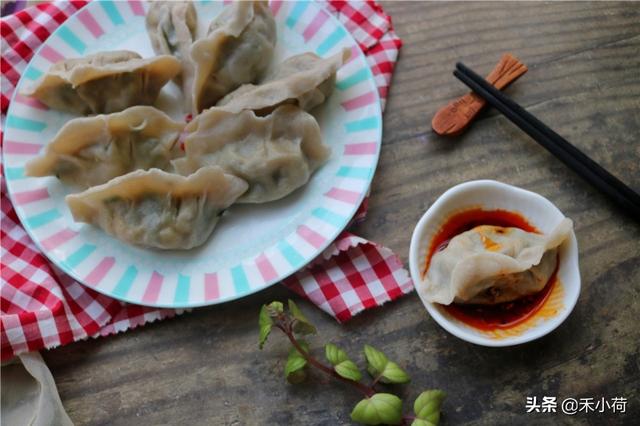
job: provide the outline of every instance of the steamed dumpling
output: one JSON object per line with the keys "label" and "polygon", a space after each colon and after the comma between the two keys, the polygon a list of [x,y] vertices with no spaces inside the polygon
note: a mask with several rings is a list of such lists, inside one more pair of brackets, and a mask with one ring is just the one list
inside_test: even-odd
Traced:
{"label": "steamed dumpling", "polygon": [[570,236],[573,225],[570,219],[564,218],[552,232],[546,235],[527,232],[517,228],[482,225],[453,237],[444,249],[435,253],[432,258],[424,281],[417,288],[429,301],[447,305],[452,303],[493,304],[512,301],[524,296],[534,294],[543,289],[556,268],[558,247]]}
{"label": "steamed dumpling", "polygon": [[77,114],[100,113],[108,113],[120,111],[134,105],[149,105],[154,103],[162,87],[180,72],[180,62],[172,56],[164,55],[146,59],[134,52],[123,50],[97,53],[81,58],[63,60],[53,65],[46,74],[41,77],[30,87],[26,88],[22,93],[36,98],[51,108]]}
{"label": "steamed dumpling", "polygon": [[308,111],[323,103],[334,89],[337,70],[349,59],[350,52],[348,48],[326,59],[321,58],[310,52],[291,57],[286,60],[259,85],[244,85],[229,94],[217,104],[235,112],[244,109],[250,109],[262,114],[268,113],[281,104],[290,103],[295,104]]}
{"label": "steamed dumpling", "polygon": [[175,122],[161,111],[149,106],[135,106],[118,113],[73,119],[65,124],[40,155],[27,163],[25,169],[27,177],[56,176],[64,182],[85,188],[104,183],[113,178],[137,169],[166,168],[171,160],[183,154],[177,142],[185,123]]}
{"label": "steamed dumpling", "polygon": [[194,114],[214,105],[224,96],[242,84],[254,82],[263,74],[270,64],[276,41],[276,24],[266,1],[236,1],[221,12],[211,24],[207,35],[193,44],[191,51],[191,57],[195,65],[195,74],[192,90],[193,110]]}
{"label": "steamed dumpling", "polygon": [[192,1],[150,1],[146,17],[146,27],[154,52],[159,55],[174,55],[181,63],[181,72],[174,80],[182,87],[187,110],[191,109],[191,88],[193,83],[194,65],[190,55],[191,45],[197,37],[197,14]]}
{"label": "steamed dumpling", "polygon": [[320,129],[314,117],[295,106],[286,105],[278,108],[268,116],[262,117],[256,116],[253,111],[246,110],[238,113],[215,107],[207,110],[198,116],[185,128],[186,136],[184,140],[185,157],[173,161],[173,165],[178,173],[187,174],[204,165],[214,165],[222,167],[225,171],[241,178],[249,183],[249,189],[237,202],[258,203],[280,199],[306,183],[314,171],[328,159],[331,149],[322,142]]}
{"label": "steamed dumpling", "polygon": [[109,234],[127,243],[147,247],[163,249],[187,249],[201,245],[208,239],[223,212],[247,189],[247,183],[238,178],[224,173],[219,167],[206,167],[187,177],[169,173],[156,169],[146,171],[138,170],[77,194],[67,195],[66,201],[75,220],[97,226]]}

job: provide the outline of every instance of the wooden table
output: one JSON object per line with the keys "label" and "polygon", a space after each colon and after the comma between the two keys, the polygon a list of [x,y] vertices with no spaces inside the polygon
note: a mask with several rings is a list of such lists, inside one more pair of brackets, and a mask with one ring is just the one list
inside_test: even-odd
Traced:
{"label": "wooden table", "polygon": [[[404,366],[414,379],[404,392],[411,401],[423,388],[442,388],[450,394],[443,407],[442,424],[630,424],[640,416],[640,228],[601,195],[493,110],[485,112],[463,137],[443,141],[430,130],[430,121],[438,107],[467,90],[450,75],[458,59],[486,74],[503,52],[512,52],[531,68],[527,74],[507,91],[512,97],[633,187],[640,191],[640,10],[639,3],[457,3],[391,2],[384,4],[404,42],[384,120],[384,144],[374,183],[368,219],[354,232],[391,247],[406,262],[412,229],[423,212],[448,187],[471,179],[490,178],[529,189],[549,198],[574,221],[580,249],[582,292],[573,314],[556,331],[534,343],[495,350],[466,343],[445,332],[428,316],[415,293],[361,316],[342,326],[305,301],[299,303],[319,328],[316,347],[329,340],[358,355],[364,343],[373,342]],[[134,424],[323,425],[349,424],[349,413],[359,396],[339,383],[287,385],[281,374],[287,350],[284,338],[276,333],[261,353],[257,347],[257,316],[260,304],[292,295],[278,286],[236,302],[196,310],[180,317],[115,336],[73,344],[44,353],[70,417],[79,424],[130,425]],[[524,414],[526,396],[587,397],[627,397],[627,415]]]}

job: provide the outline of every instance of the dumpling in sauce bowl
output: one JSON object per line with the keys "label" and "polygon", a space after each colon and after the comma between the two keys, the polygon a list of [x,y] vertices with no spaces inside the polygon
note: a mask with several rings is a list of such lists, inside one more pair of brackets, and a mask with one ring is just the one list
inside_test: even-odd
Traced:
{"label": "dumpling in sauce bowl", "polygon": [[558,258],[558,248],[571,234],[573,226],[571,219],[565,218],[547,235],[524,231],[518,228],[482,225],[453,237],[444,248],[436,252],[431,259],[427,269],[424,282],[419,289],[428,301],[447,305],[454,303],[491,305],[513,301],[525,296],[537,293],[543,289],[556,269]]}

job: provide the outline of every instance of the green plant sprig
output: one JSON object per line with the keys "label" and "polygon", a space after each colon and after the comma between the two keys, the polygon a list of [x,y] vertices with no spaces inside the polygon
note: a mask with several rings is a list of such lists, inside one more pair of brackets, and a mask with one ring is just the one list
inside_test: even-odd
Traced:
{"label": "green plant sprig", "polygon": [[324,363],[312,355],[307,342],[298,338],[296,334],[303,335],[316,334],[316,329],[303,314],[293,301],[288,300],[288,311],[285,311],[283,303],[277,301],[262,306],[259,317],[260,333],[259,345],[261,350],[273,327],[280,329],[287,337],[292,344],[285,367],[285,377],[291,383],[301,383],[306,377],[306,367],[310,365],[330,376],[358,390],[365,398],[356,404],[351,413],[351,420],[370,425],[386,424],[420,426],[434,426],[438,424],[440,416],[440,406],[446,395],[442,390],[430,390],[422,392],[414,402],[414,415],[402,415],[402,400],[396,395],[389,393],[378,393],[375,388],[379,383],[394,384],[403,384],[410,381],[408,374],[397,364],[389,359],[384,353],[368,345],[364,345],[364,354],[367,364],[367,371],[373,379],[369,385],[361,382],[362,375],[357,365],[348,357],[347,353],[332,343],[325,344],[325,357],[330,365]]}

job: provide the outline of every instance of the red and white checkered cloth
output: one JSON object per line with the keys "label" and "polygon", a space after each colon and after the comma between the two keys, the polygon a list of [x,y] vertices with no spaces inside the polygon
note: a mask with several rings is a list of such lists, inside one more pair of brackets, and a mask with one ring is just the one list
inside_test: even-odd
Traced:
{"label": "red and white checkered cloth", "polygon": [[[23,229],[9,200],[2,171],[1,184],[1,281],[0,296],[2,361],[19,353],[58,346],[89,337],[105,336],[179,314],[181,310],[151,308],[124,303],[100,294],[78,283],[57,269],[37,248]],[[342,322],[364,309],[379,306],[411,291],[413,287],[410,277],[397,256],[390,250],[345,231],[310,265],[285,280],[283,284]],[[2,49],[1,107],[3,120],[21,73],[37,48],[67,18],[86,5],[86,1],[57,1],[28,8],[1,19]],[[390,17],[385,14],[381,7],[372,2],[327,1],[326,6],[351,32],[366,55],[376,80],[384,106],[394,67],[402,42],[394,33]],[[366,199],[356,215],[356,220],[365,219]]]}

